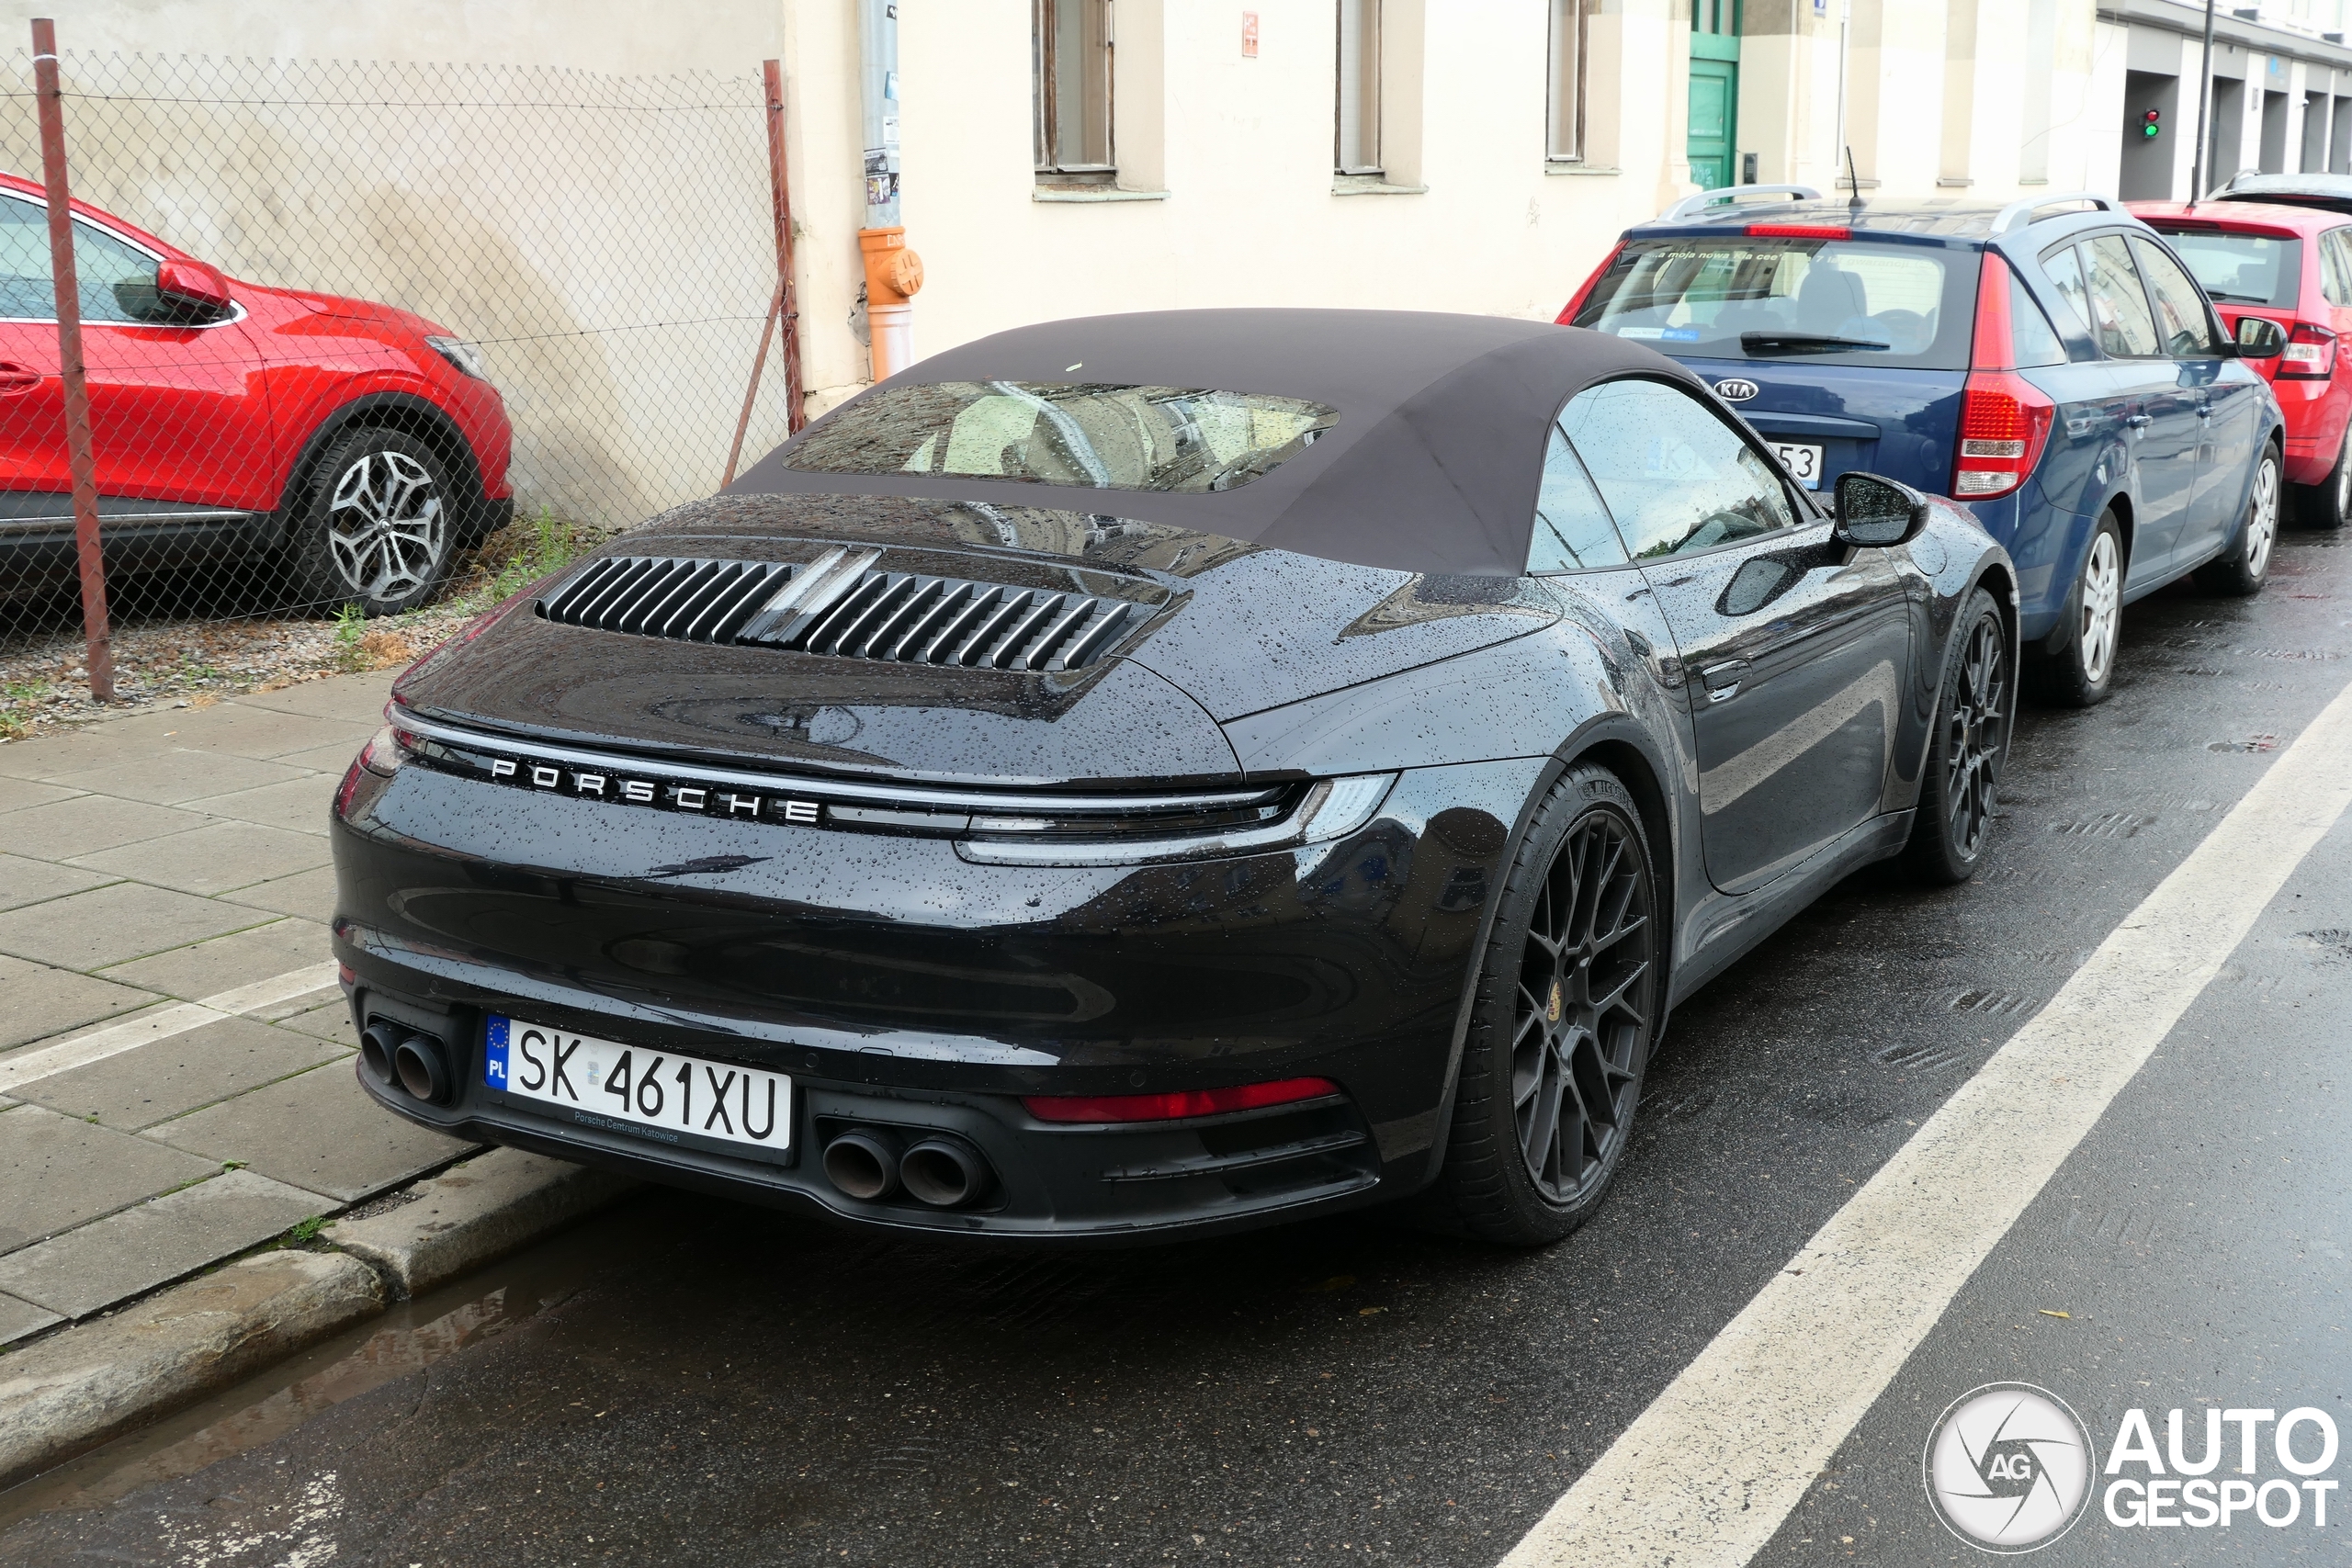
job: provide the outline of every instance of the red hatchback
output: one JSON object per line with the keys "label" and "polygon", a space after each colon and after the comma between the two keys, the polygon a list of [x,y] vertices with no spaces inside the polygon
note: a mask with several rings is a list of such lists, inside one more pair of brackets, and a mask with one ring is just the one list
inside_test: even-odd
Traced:
{"label": "red hatchback", "polygon": [[2297,487],[2302,519],[2322,527],[2340,527],[2352,513],[2352,377],[2338,376],[2340,343],[2352,330],[2352,217],[2310,207],[2239,202],[2188,204],[2139,201],[2126,206],[2164,236],[2212,300],[2232,333],[2247,315],[2268,318],[2287,333],[2287,345],[2276,358],[2245,361],[2268,376],[2285,420],[2285,477]]}
{"label": "red hatchback", "polygon": [[[236,282],[154,236],[77,201],[74,238],[105,555],[112,570],[152,570],[243,556],[279,562],[299,602],[394,614],[424,601],[446,573],[454,554],[511,517],[510,429],[502,400],[467,344],[421,316],[380,304]],[[0,596],[13,596],[70,581],[75,558],[46,202],[38,185],[0,174]]]}

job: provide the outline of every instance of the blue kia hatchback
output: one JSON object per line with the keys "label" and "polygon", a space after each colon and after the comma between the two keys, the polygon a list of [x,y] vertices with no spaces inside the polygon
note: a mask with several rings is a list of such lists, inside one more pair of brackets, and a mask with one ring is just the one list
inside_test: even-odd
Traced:
{"label": "blue kia hatchback", "polygon": [[2006,206],[1827,202],[1804,186],[1744,186],[1697,195],[1628,231],[1557,320],[1646,343],[1690,367],[1772,445],[1801,484],[1823,489],[1847,469],[1866,469],[1966,502],[2018,564],[2021,626],[2036,688],[2050,701],[2088,705],[2109,691],[2121,606],[2193,571],[2210,591],[2250,595],[2262,586],[2278,523],[2284,421],[2266,380],[2240,360],[2279,352],[2277,332],[2249,327],[2243,345],[2227,335],[2206,297],[2161,237],[2109,198],[2088,195],[2040,197]]}

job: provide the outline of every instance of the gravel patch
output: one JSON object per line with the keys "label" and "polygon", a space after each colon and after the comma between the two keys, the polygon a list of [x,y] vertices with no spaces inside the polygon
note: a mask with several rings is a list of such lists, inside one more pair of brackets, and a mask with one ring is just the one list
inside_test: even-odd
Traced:
{"label": "gravel patch", "polygon": [[603,533],[545,514],[536,521],[511,526],[460,558],[438,601],[413,612],[369,621],[354,615],[289,614],[282,608],[206,616],[126,614],[111,627],[118,698],[100,704],[88,693],[85,639],[76,613],[52,614],[50,622],[0,637],[0,743],[161,705],[203,706],[234,694],[278,690],[307,680],[405,665],[456,633],[467,621],[603,542]]}

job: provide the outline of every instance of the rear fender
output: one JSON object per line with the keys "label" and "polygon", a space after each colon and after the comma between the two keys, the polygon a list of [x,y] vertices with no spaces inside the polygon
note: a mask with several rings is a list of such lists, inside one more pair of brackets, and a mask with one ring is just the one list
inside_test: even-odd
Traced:
{"label": "rear fender", "polygon": [[[1506,875],[1529,831],[1534,813],[1561,778],[1576,766],[1590,761],[1607,768],[1624,783],[1640,810],[1657,876],[1658,916],[1670,937],[1661,956],[1657,1013],[1650,1048],[1654,1056],[1668,1027],[1673,975],[1679,954],[1683,826],[1670,798],[1668,783],[1675,775],[1644,727],[1624,713],[1608,712],[1589,717],[1543,762],[1511,826],[1502,866]],[[1415,1190],[1437,1179],[1447,1154],[1467,1031],[1476,1009],[1477,975],[1499,911],[1499,885],[1487,900],[1472,951],[1479,957],[1465,971],[1444,1071],[1442,1098],[1436,1109],[1425,1170]]]}

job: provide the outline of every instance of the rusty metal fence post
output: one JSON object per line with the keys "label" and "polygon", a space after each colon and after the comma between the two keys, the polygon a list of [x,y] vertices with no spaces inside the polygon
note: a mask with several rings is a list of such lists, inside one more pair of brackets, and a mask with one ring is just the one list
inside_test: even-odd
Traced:
{"label": "rusty metal fence post", "polygon": [[86,646],[85,670],[92,696],[103,702],[115,699],[115,684],[96,493],[92,434],[84,355],[62,108],[62,96],[53,20],[34,17],[31,33],[52,270],[76,548]]}
{"label": "rusty metal fence post", "polygon": [[797,433],[808,423],[803,404],[801,365],[797,328],[797,294],[793,273],[793,248],[780,61],[770,59],[763,66],[778,276],[766,316],[721,482],[721,489],[733,482],[771,344],[779,324],[782,330],[787,436]]}
{"label": "rusty metal fence post", "polygon": [[797,434],[808,422],[803,400],[802,369],[797,331],[797,287],[794,275],[793,236],[786,139],[784,90],[779,60],[763,61],[774,216],[781,292],[778,318],[782,333],[787,410],[787,434]]}

